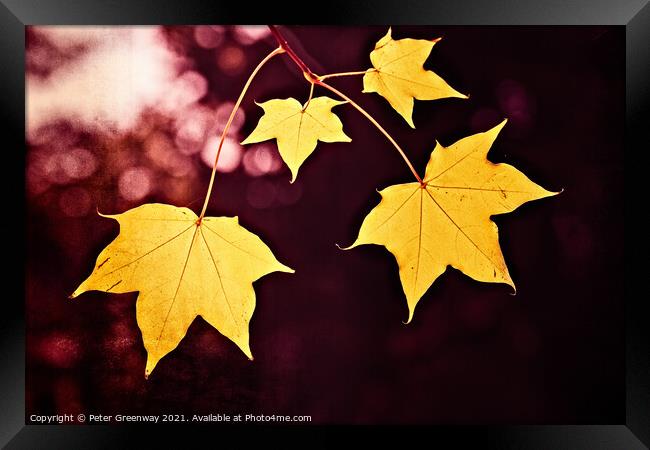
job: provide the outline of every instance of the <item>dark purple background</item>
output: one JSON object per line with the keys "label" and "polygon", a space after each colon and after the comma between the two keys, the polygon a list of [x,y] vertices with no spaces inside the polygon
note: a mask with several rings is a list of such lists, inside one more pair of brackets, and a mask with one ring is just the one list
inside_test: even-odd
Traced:
{"label": "dark purple background", "polygon": [[[321,144],[304,165],[293,188],[301,191],[300,201],[290,206],[256,210],[247,203],[244,188],[251,180],[241,170],[219,177],[209,215],[238,215],[243,225],[262,237],[281,261],[296,269],[295,275],[271,274],[256,283],[257,307],[251,323],[251,346],[256,361],[250,362],[232,343],[198,318],[176,350],[163,359],[147,382],[143,376],[146,357],[135,318],[136,295],[86,294],[74,303],[66,297],[90,273],[97,253],[116,236],[118,226],[93,214],[77,219],[63,218],[44,200],[28,203],[27,318],[27,413],[224,413],[309,414],[315,423],[619,423],[624,419],[623,236],[622,211],[624,111],[624,30],[620,27],[394,27],[393,37],[443,38],[426,63],[460,92],[471,94],[470,100],[415,101],[414,130],[378,95],[362,94],[360,77],[331,81],[365,107],[401,144],[421,174],[437,139],[444,145],[497,124],[504,116],[510,119],[489,154],[491,161],[512,163],[540,185],[564,194],[528,204],[511,214],[497,217],[504,256],[519,292],[513,297],[506,285],[481,284],[450,268],[422,298],[413,322],[404,326],[407,311],[394,257],[381,246],[364,246],[344,253],[333,245],[352,243],[364,216],[380,201],[375,189],[411,180],[409,171],[384,138],[351,107],[337,108],[352,144]],[[325,73],[368,68],[368,54],[386,27],[350,28],[293,27],[292,32]],[[305,100],[309,89],[293,66],[281,56],[264,68],[244,103],[247,118],[242,133],[250,133],[262,111],[251,102],[290,96]],[[235,100],[247,74],[272,46],[270,38],[247,49],[248,69],[236,76],[226,77],[196,50],[185,49],[220,96]],[[283,187],[289,184],[287,169],[267,180]],[[168,29],[170,41],[181,40],[185,27]],[[210,173],[205,168],[194,189],[201,193]],[[155,194],[142,202],[165,201]]]}

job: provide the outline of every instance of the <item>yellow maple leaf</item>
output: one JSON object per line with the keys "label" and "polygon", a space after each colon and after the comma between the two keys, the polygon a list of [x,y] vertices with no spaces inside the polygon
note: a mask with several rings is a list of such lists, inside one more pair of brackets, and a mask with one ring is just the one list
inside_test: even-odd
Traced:
{"label": "yellow maple leaf", "polygon": [[145,374],[147,378],[160,359],[177,347],[192,322],[199,315],[238,346],[252,360],[249,344],[249,322],[255,307],[255,295],[252,282],[274,271],[293,272],[290,268],[278,262],[270,250],[259,237],[239,225],[237,217],[205,217],[199,222],[195,213],[188,209],[162,204],[145,204],[120,214],[103,216],[115,219],[120,224],[120,234],[99,254],[93,273],[72,293],[71,298],[92,290],[116,293],[139,291],[136,307],[137,320],[148,353]]}
{"label": "yellow maple leaf", "polygon": [[510,212],[526,202],[558,194],[546,190],[534,183],[514,167],[504,163],[494,164],[487,159],[487,153],[506,121],[489,130],[464,138],[446,148],[437,143],[428,163],[423,185],[417,182],[390,186],[380,191],[382,200],[364,219],[357,239],[349,248],[364,244],[384,245],[396,257],[401,281],[407,300],[410,323],[416,305],[426,291],[449,265],[478,281],[504,283],[514,287],[499,245],[497,226],[489,216]]}
{"label": "yellow maple leaf", "polygon": [[390,27],[387,34],[376,43],[374,50],[369,54],[374,70],[369,70],[363,77],[364,93],[370,93],[375,92],[384,97],[390,104],[407,122],[411,127],[415,128],[412,118],[414,99],[423,100],[433,100],[450,97],[469,98],[451,87],[439,76],[434,72],[424,69],[423,65],[428,57],[433,47],[440,39],[431,40],[408,39],[392,40]]}
{"label": "yellow maple leaf", "polygon": [[281,99],[273,99],[258,105],[264,110],[264,114],[253,131],[241,144],[247,144],[260,142],[275,138],[282,158],[291,170],[293,183],[301,165],[314,150],[319,140],[323,142],[350,142],[351,140],[343,131],[341,120],[330,110],[335,106],[345,103],[326,97],[317,97],[311,99],[305,108],[295,98]]}

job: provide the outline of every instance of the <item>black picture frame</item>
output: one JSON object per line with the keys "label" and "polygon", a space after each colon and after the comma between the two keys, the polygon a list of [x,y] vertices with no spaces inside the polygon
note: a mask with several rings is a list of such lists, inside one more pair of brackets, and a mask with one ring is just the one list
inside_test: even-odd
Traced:
{"label": "black picture frame", "polygon": [[[438,2],[416,1],[388,2],[362,2],[328,1],[316,16],[311,8],[290,12],[275,1],[253,6],[246,2],[214,2],[187,0],[181,2],[132,0],[128,2],[92,0],[1,0],[0,5],[0,87],[1,117],[6,130],[4,138],[4,158],[11,158],[2,177],[4,212],[23,218],[23,190],[25,118],[24,102],[25,26],[43,24],[166,24],[267,23],[389,24],[464,25],[623,25],[626,31],[626,155],[634,149],[647,150],[642,131],[649,124],[648,107],[650,96],[650,6],[646,0],[539,2],[498,0]],[[647,309],[643,296],[632,295],[631,272],[627,272],[625,285],[626,331],[626,423],[613,424],[573,425],[425,427],[374,430],[375,438],[393,435],[401,439],[414,432],[426,434],[427,443],[434,445],[442,441],[454,444],[443,448],[456,448],[471,445],[475,448],[535,449],[641,449],[650,444],[650,354],[648,350]],[[4,268],[5,280],[13,289],[4,291],[0,353],[2,385],[0,397],[0,443],[8,448],[121,448],[134,446],[133,433],[146,433],[149,446],[155,445],[153,428],[122,426],[59,426],[25,425],[24,370],[25,339],[23,306],[24,290],[23,265],[16,263]],[[290,436],[288,443],[299,443],[305,435],[311,443],[325,444],[333,428],[306,426],[288,430],[282,427],[258,428]],[[156,426],[155,435],[167,449],[175,439],[184,440],[183,446],[200,445],[200,439],[188,443],[186,433],[179,428],[164,430]],[[24,245],[22,220],[6,220],[1,223],[3,234],[19,246]],[[249,433],[240,427],[219,427],[217,439],[238,434],[246,440]],[[641,256],[640,246],[625,249],[626,265],[623,270],[632,269],[633,256]],[[625,201],[626,216],[633,211],[633,200],[627,195]],[[202,434],[215,434],[214,427],[201,427]],[[626,182],[626,194],[631,186]]]}

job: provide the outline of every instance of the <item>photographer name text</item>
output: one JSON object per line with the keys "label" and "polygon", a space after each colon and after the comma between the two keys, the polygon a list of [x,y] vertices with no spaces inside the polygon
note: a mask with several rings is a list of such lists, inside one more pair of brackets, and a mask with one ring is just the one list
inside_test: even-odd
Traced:
{"label": "photographer name text", "polygon": [[97,414],[71,414],[41,415],[33,414],[29,416],[29,423],[40,424],[86,423],[156,423],[183,422],[212,423],[262,423],[279,422],[283,423],[298,422],[311,422],[312,419],[310,415],[293,415],[267,414],[234,414],[213,413],[201,415],[195,414],[191,415],[177,414],[132,415],[120,414],[111,415]]}

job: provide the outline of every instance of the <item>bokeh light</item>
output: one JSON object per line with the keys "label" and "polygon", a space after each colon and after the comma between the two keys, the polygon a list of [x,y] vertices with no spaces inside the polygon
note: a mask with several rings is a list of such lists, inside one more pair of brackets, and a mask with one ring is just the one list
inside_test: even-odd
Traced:
{"label": "bokeh light", "polygon": [[[224,102],[217,107],[216,112],[215,123],[216,133],[221,133],[224,129],[231,114],[234,106],[234,102]],[[229,133],[233,134],[238,132],[244,123],[246,117],[244,112],[241,108],[236,111],[229,129]]]}
{"label": "bokeh light", "polygon": [[257,209],[265,209],[271,207],[275,201],[277,190],[275,184],[268,180],[264,179],[253,179],[248,185],[246,195],[247,200],[250,206]]}
{"label": "bokeh light", "polygon": [[217,55],[217,64],[220,70],[229,75],[238,75],[243,69],[246,62],[245,54],[241,48],[233,46],[228,46],[219,51]]}
{"label": "bokeh light", "polygon": [[264,25],[250,25],[246,26],[236,26],[234,30],[235,39],[240,43],[245,45],[249,45],[254,43],[270,35],[270,31],[268,27]]}
{"label": "bokeh light", "polygon": [[224,30],[222,26],[196,26],[194,29],[194,38],[198,46],[205,49],[211,49],[215,48],[219,46],[223,40],[224,36]]}
{"label": "bokeh light", "polygon": [[244,155],[242,162],[246,173],[251,176],[255,177],[275,173],[281,170],[283,166],[283,164],[275,147],[266,143],[261,144],[255,144],[250,146]]}
{"label": "bokeh light", "polygon": [[63,191],[59,196],[59,200],[58,204],[61,211],[68,217],[82,217],[88,214],[91,209],[91,197],[89,193],[85,188],[79,187],[72,187]]}
{"label": "bokeh light", "polygon": [[171,164],[171,160],[176,154],[173,144],[168,136],[161,132],[154,132],[146,139],[143,145],[145,151],[150,160],[156,164],[159,168],[167,169]]}
{"label": "bokeh light", "polygon": [[61,332],[55,332],[40,338],[37,347],[37,352],[42,362],[54,367],[65,368],[71,368],[78,362],[81,356],[81,347],[77,341],[70,334]]}
{"label": "bokeh light", "polygon": [[43,168],[45,174],[51,183],[56,184],[65,184],[71,179],[65,167],[66,154],[62,152],[56,151],[48,155]]}
{"label": "bokeh light", "polygon": [[192,167],[190,160],[176,149],[174,143],[167,134],[160,132],[155,132],[150,135],[143,144],[145,151],[152,162],[171,175],[177,177],[187,175],[190,171]]}
{"label": "bokeh light", "polygon": [[163,100],[161,104],[164,109],[171,112],[178,111],[187,106],[196,102],[205,96],[208,90],[208,83],[205,77],[195,71],[190,70],[183,73],[173,82]]}
{"label": "bokeh light", "polygon": [[97,165],[95,156],[88,150],[83,148],[75,148],[67,152],[63,153],[60,158],[60,163],[63,169],[70,178],[79,180],[84,179],[92,175],[95,171]]}
{"label": "bokeh light", "polygon": [[514,127],[515,131],[521,133],[527,131],[531,126],[535,108],[534,102],[527,90],[520,82],[513,80],[503,80],[498,86],[496,91],[500,107]]}
{"label": "bokeh light", "polygon": [[187,109],[177,117],[175,125],[175,143],[179,151],[187,155],[191,155],[200,152],[210,129],[214,127],[216,120],[214,111],[206,106],[196,105]]}
{"label": "bokeh light", "polygon": [[134,329],[130,327],[124,318],[118,318],[110,327],[110,332],[104,340],[104,347],[108,354],[116,354],[122,356],[132,347],[138,344],[138,336]]}
{"label": "bokeh light", "polygon": [[279,204],[285,206],[289,206],[298,202],[302,196],[303,191],[302,186],[300,181],[296,180],[293,184],[282,183],[278,185],[277,196],[277,200]]}
{"label": "bokeh light", "polygon": [[[71,125],[66,121],[57,118],[41,125],[37,127],[27,127],[27,139],[29,143],[34,146],[46,146],[51,149],[59,149],[68,148],[76,143],[77,137],[73,131]],[[27,116],[27,123],[29,126],[30,120]]]}
{"label": "bokeh light", "polygon": [[119,179],[118,186],[120,195],[126,200],[135,202],[141,200],[150,193],[152,186],[151,174],[149,169],[145,167],[132,167],[123,172]]}
{"label": "bokeh light", "polygon": [[[226,137],[222,146],[217,167],[217,171],[224,173],[232,172],[237,169],[240,163],[243,149],[237,141],[229,137]],[[201,157],[205,165],[212,168],[214,164],[219,142],[219,137],[213,136],[207,140],[202,152]]]}

